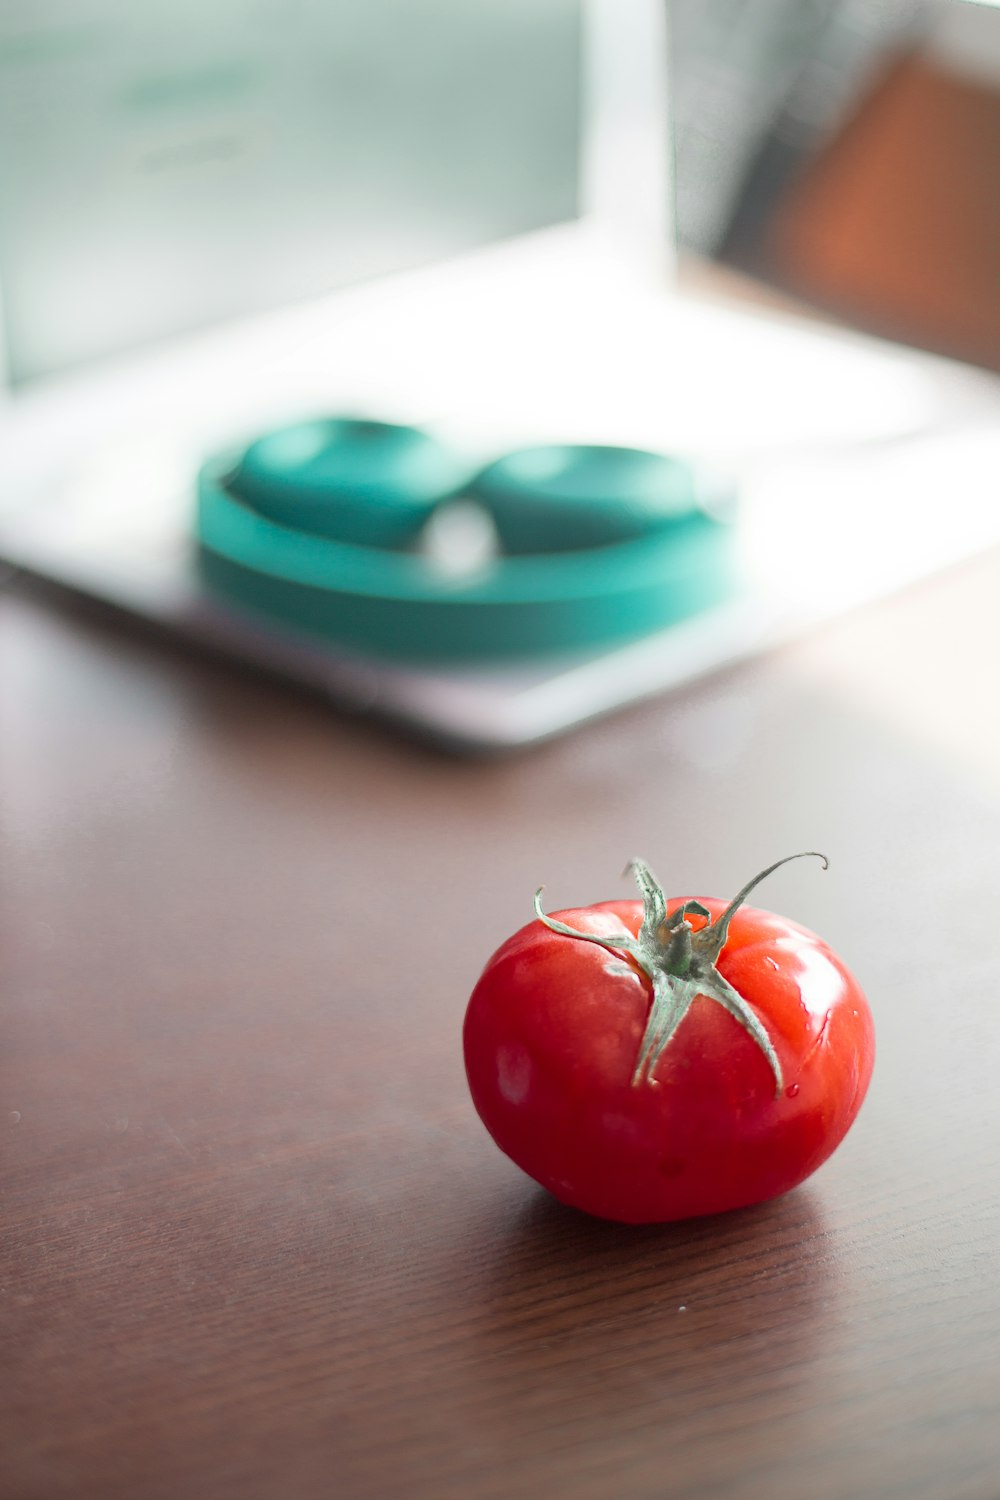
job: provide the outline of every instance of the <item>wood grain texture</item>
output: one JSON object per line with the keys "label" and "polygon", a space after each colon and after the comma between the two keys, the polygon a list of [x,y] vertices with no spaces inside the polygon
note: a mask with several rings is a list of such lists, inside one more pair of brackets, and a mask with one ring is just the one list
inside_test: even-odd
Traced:
{"label": "wood grain texture", "polygon": [[[4,1500],[279,1500],[504,1500],[513,1495],[626,1500],[995,1500],[1000,1491],[1000,1087],[1000,998],[993,913],[1000,890],[1000,789],[964,780],[941,745],[925,749],[850,700],[848,673],[813,680],[808,644],[512,760],[457,762],[336,718],[314,701],[166,649],[17,587],[1,601],[3,934],[0,946],[0,1138],[2,1142],[0,1493]],[[458,1039],[466,996],[490,950],[527,917],[536,884],[558,905],[616,895],[625,859],[642,852],[674,891],[725,896],[763,863],[802,846],[827,849],[830,873],[795,865],[772,878],[767,902],[823,932],[861,977],[874,1007],[880,1047],[872,1093],[848,1142],[805,1188],[768,1206],[698,1223],[636,1231],[561,1209],[496,1152],[467,1100]],[[962,665],[973,681],[992,668],[990,645]],[[933,621],[938,594],[928,585],[909,605]],[[843,639],[864,654],[864,616]],[[981,586],[996,601],[1000,562]]]}

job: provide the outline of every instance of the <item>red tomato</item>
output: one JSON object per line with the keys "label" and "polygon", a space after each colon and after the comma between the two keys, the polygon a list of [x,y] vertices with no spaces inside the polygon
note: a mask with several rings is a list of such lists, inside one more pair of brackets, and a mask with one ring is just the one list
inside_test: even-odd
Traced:
{"label": "red tomato", "polygon": [[808,1177],[841,1142],[861,1106],[873,1068],[874,1032],[869,1006],[857,982],[835,953],[814,933],[775,914],[741,905],[748,892],[778,865],[755,877],[732,902],[667,900],[646,866],[637,860],[633,866],[644,900],[611,901],[545,918],[536,895],[537,920],[518,931],[492,956],[469,1001],[464,1030],[465,1067],[475,1107],[498,1146],[561,1201],[601,1217],[633,1223],[668,1221],[746,1206],[786,1192]]}

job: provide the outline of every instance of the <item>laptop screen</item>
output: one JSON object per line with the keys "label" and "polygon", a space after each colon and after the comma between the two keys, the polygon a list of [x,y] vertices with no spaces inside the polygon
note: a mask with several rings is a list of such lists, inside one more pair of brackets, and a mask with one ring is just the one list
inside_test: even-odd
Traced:
{"label": "laptop screen", "polygon": [[156,339],[268,309],[574,217],[577,212],[580,144],[580,0],[154,0],[6,0],[0,10],[0,268],[8,377],[15,385]]}

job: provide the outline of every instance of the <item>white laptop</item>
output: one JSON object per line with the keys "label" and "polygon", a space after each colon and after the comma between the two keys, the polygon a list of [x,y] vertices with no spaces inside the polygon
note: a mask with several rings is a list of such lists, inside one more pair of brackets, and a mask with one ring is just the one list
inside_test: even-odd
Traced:
{"label": "white laptop", "polygon": [[[0,20],[6,83],[0,99],[0,280],[8,390],[0,409],[0,558],[209,646],[308,683],[344,707],[374,713],[460,747],[497,748],[528,744],[748,654],[1000,538],[997,383],[957,365],[727,298],[678,292],[672,275],[664,7],[644,0],[549,0],[472,6],[415,0],[343,0],[336,6],[221,0],[209,7],[129,6],[126,0],[63,0],[40,9],[14,6]],[[339,649],[213,596],[195,567],[194,478],[204,456],[286,422],[339,412],[423,424],[476,463],[528,442],[617,443],[675,453],[737,485],[742,584],[738,598],[628,646],[481,667],[415,668]]]}

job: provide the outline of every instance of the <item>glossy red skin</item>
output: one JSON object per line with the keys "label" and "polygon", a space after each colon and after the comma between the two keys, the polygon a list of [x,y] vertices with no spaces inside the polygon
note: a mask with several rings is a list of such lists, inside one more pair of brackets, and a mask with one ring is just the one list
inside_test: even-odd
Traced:
{"label": "glossy red skin", "polygon": [[[734,914],[718,969],[760,1016],[781,1062],[785,1086],[777,1099],[771,1066],[753,1040],[718,1003],[698,996],[668,1045],[649,1082],[631,1082],[651,1000],[651,982],[628,957],[554,933],[537,920],[517,932],[492,956],[470,999],[464,1027],[465,1063],[474,1104],[494,1140],[520,1167],[565,1203],[607,1219],[636,1223],[677,1220],[750,1205],[789,1191],[816,1170],[842,1140],[862,1104],[874,1064],[874,1031],[869,1006],[857,982],[832,950],[813,933],[770,912],[745,906]],[[636,934],[643,915],[640,901],[615,901],[553,914],[570,926],[611,936],[624,926]],[[704,900],[714,919],[726,903]]]}

